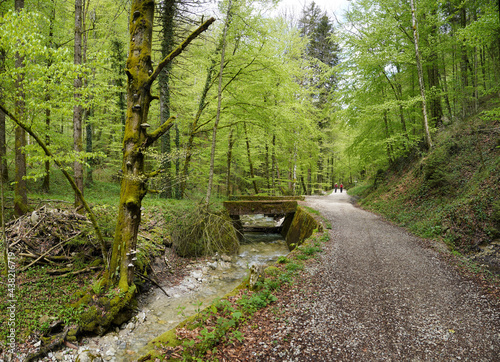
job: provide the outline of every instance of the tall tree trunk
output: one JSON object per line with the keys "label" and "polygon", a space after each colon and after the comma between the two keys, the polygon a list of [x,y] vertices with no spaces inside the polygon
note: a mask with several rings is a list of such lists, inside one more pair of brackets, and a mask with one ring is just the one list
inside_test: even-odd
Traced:
{"label": "tall tree trunk", "polygon": [[[440,88],[440,82],[437,39],[438,39],[438,30],[436,24],[431,24],[430,34],[431,41],[427,44],[430,49],[428,57],[427,73],[430,93],[429,97],[430,115],[430,123],[439,128],[442,124],[443,112],[441,103]],[[431,11],[433,19],[436,15],[437,11],[437,7],[433,7]]]}
{"label": "tall tree trunk", "polygon": [[[14,212],[16,216],[20,216],[26,213],[28,209],[26,174],[26,158],[24,152],[24,148],[26,145],[26,134],[24,129],[18,126],[15,130],[15,182],[16,180],[14,191]],[[16,92],[16,102],[15,100],[16,115],[19,119],[23,119],[25,110],[23,83],[24,81],[24,71],[20,69],[23,68],[23,58],[16,52],[15,59],[15,66],[19,72],[15,82]],[[15,12],[21,12],[24,8],[24,0],[15,0]]]}
{"label": "tall tree trunk", "polygon": [[[386,139],[389,140],[390,136],[390,132],[388,124],[388,121],[387,110],[384,110],[383,118],[385,127]],[[389,142],[387,142],[386,145],[386,150],[389,163],[390,164],[394,163],[393,162],[393,158],[391,154],[391,148]]]}
{"label": "tall tree trunk", "polygon": [[310,167],[309,167],[307,171],[307,195],[312,195],[312,171]]}
{"label": "tall tree trunk", "polygon": [[[174,185],[175,197],[176,199],[180,199],[182,197],[180,191],[179,177],[180,175],[180,161],[179,157],[176,157],[175,160],[175,187]],[[180,150],[180,133],[179,128],[177,124],[176,123],[174,127],[175,131],[175,146],[176,150]]]}
{"label": "tall tree trunk", "polygon": [[[85,125],[85,133],[86,145],[85,149],[88,154],[93,153],[93,126],[91,122],[91,118],[93,117],[94,111],[91,105],[86,105],[88,106],[84,108],[82,116],[82,121]],[[93,183],[93,172],[94,160],[91,156],[87,161],[88,165],[85,181],[85,186],[91,186]],[[83,33],[82,60],[83,64],[87,64],[88,33],[86,31]],[[92,83],[96,82],[95,81],[95,67],[92,71],[93,75]],[[88,80],[89,79],[85,78],[84,86],[88,88]],[[90,104],[93,97],[92,91],[89,97],[89,102]],[[83,24],[83,28],[86,29],[85,18],[84,16]],[[95,21],[95,13],[91,17],[91,21]],[[94,30],[94,41],[96,38],[96,34]]]}
{"label": "tall tree trunk", "polygon": [[272,153],[271,158],[272,166],[272,194],[270,195],[274,196],[276,193],[276,184],[279,177],[278,175],[279,173],[276,157],[276,138],[275,134],[273,134],[272,143]]}
{"label": "tall tree trunk", "polygon": [[[462,44],[461,49],[461,60],[460,67],[461,71],[462,99],[461,98],[462,106],[462,118],[465,118],[469,113],[470,104],[469,99],[469,82],[468,73],[469,63],[467,51],[467,46],[464,44]],[[465,28],[467,25],[467,17],[466,15],[465,2],[460,9],[460,23],[462,28]]]}
{"label": "tall tree trunk", "polygon": [[122,133],[121,138],[123,139],[124,134],[125,130],[125,124],[126,106],[124,89],[123,66],[125,62],[125,56],[123,48],[123,45],[120,40],[114,38],[111,42],[111,65],[112,69],[116,72],[117,76],[115,83],[116,87],[120,90],[117,93],[117,103],[119,114],[119,119],[122,126]]}
{"label": "tall tree trunk", "polygon": [[166,132],[170,129],[176,117],[171,117],[157,129],[149,134],[147,122],[150,104],[154,98],[151,94],[151,87],[165,66],[184,50],[189,44],[216,19],[211,18],[204,23],[153,69],[151,60],[152,46],[152,31],[155,3],[151,0],[132,0],[131,13],[129,26],[130,36],[130,48],[125,71],[128,77],[127,96],[127,112],[123,144],[122,179],[119,206],[111,259],[107,275],[107,281],[110,286],[118,285],[121,290],[126,292],[133,283],[138,228],[140,223],[142,200],[147,192],[147,182],[149,178],[158,174],[158,171],[146,175],[144,165],[144,157],[146,150]]}
{"label": "tall tree trunk", "polygon": [[230,187],[231,181],[230,183],[231,173],[232,153],[233,143],[234,145],[233,136],[233,128],[231,128],[229,134],[228,144],[227,161],[226,185],[226,196],[229,197],[230,195]]}
{"label": "tall tree trunk", "polygon": [[233,1],[229,0],[225,23],[223,32],[221,54],[221,59],[219,75],[218,92],[218,100],[216,120],[215,121],[212,134],[212,140],[211,155],[209,173],[209,177],[207,190],[206,203],[208,205],[210,200],[214,174],[215,153],[217,129],[220,119],[222,99],[222,84],[224,68],[224,63],[227,33],[229,25],[231,18],[231,14],[232,2]]}
{"label": "tall tree trunk", "polygon": [[441,84],[443,85],[444,91],[444,96],[446,107],[447,112],[448,110],[448,116],[451,122],[453,115],[452,110],[449,98],[449,92],[447,82],[446,62],[444,60],[444,55],[443,53],[442,60],[442,64],[443,68]]}
{"label": "tall tree trunk", "polygon": [[270,189],[270,179],[269,160],[269,146],[267,141],[266,140],[265,149],[266,150],[265,157],[265,172],[266,180],[267,192],[269,195]]}
{"label": "tall tree trunk", "polygon": [[186,156],[183,168],[183,171],[180,183],[180,198],[184,197],[185,192],[189,173],[189,167],[191,159],[192,153],[192,149],[194,142],[195,137],[199,127],[198,123],[203,111],[209,103],[206,100],[207,95],[211,87],[213,77],[216,63],[215,62],[215,55],[217,55],[220,50],[222,46],[222,41],[217,48],[215,52],[214,57],[209,68],[208,67],[205,83],[198,105],[198,109],[194,119],[191,125],[191,128],[186,146]]}
{"label": "tall tree trunk", "polygon": [[412,15],[413,37],[414,39],[415,53],[418,75],[421,96],[422,98],[422,105],[423,121],[425,138],[425,142],[428,149],[432,149],[432,140],[430,135],[428,118],[427,113],[426,99],[425,90],[421,60],[418,44],[418,36],[417,25],[416,12],[414,2],[414,0],[410,0]]}
{"label": "tall tree trunk", "polygon": [[[173,48],[174,42],[173,23],[175,11],[176,0],[164,0],[161,6],[161,33],[162,37],[161,42],[161,53],[163,58],[169,54]],[[171,150],[171,141],[170,130],[161,138],[162,168],[165,173],[162,178],[163,182],[161,196],[165,198],[172,198],[172,181],[170,156]],[[164,123],[170,116],[170,78],[171,64],[170,62],[159,75],[160,105],[160,124]]]}
{"label": "tall tree trunk", "polygon": [[259,193],[257,185],[255,178],[255,175],[252,161],[251,156],[250,143],[247,131],[246,123],[244,122],[243,127],[244,125],[244,129],[246,141],[247,154],[249,165],[250,173],[250,177],[251,177],[254,190],[255,194]]}
{"label": "tall tree trunk", "polygon": [[[0,110],[0,182],[7,184],[9,179],[8,175],[8,171],[6,155],[7,150],[6,145],[6,132],[5,123],[6,117],[4,113]],[[2,49],[0,49],[0,74],[5,71],[5,62],[4,64],[5,56],[5,51]],[[1,84],[0,87],[0,99],[3,99],[4,91]]]}
{"label": "tall tree trunk", "polygon": [[[47,146],[50,147],[50,133],[49,135],[51,120],[51,109],[49,104],[51,97],[50,91],[47,90],[45,96],[46,107],[45,114],[45,120],[46,132],[45,141]],[[51,163],[48,158],[44,163],[45,171],[42,184],[42,191],[46,193],[50,192],[50,167]],[[55,4],[51,4],[53,5],[49,21],[49,46],[53,48],[53,29],[55,18]],[[47,62],[47,68],[50,69],[53,63],[50,57]],[[49,76],[48,82],[52,82],[52,80]]]}
{"label": "tall tree trunk", "polygon": [[[83,151],[83,134],[82,130],[83,116],[83,108],[81,104],[82,100],[81,90],[82,86],[82,78],[78,75],[74,80],[74,96],[75,104],[73,110],[73,149],[76,155],[77,155]],[[77,67],[82,65],[83,25],[83,19],[84,13],[83,4],[83,0],[75,0],[75,21],[74,44],[74,63]],[[74,178],[77,186],[83,195],[84,191],[83,164],[75,159],[73,168],[74,170]],[[78,196],[75,194],[75,207],[83,211],[81,202]]]}

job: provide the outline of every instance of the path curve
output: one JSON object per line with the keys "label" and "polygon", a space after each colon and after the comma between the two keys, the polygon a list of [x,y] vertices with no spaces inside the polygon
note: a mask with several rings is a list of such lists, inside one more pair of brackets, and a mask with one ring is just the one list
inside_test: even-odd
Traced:
{"label": "path curve", "polygon": [[327,196],[306,197],[306,205],[320,211],[322,215],[332,223],[331,239],[321,256],[321,262],[309,272],[313,287],[308,293],[297,295],[290,310],[289,324],[280,335],[286,337],[288,348],[284,349],[276,348],[262,356],[262,360],[293,361],[448,361],[456,360],[481,361],[500,361],[500,316],[498,302],[484,295],[474,283],[463,279],[455,270],[440,259],[437,251],[425,246],[423,242],[403,229],[392,225],[375,215],[354,206],[346,193],[337,192]]}

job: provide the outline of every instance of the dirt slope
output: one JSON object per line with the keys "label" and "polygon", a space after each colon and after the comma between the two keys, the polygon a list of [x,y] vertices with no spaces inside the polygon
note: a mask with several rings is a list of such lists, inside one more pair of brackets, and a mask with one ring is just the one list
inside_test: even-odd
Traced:
{"label": "dirt slope", "polygon": [[295,294],[278,306],[285,315],[268,322],[265,335],[255,336],[261,348],[256,353],[252,342],[247,345],[248,354],[240,350],[239,360],[280,361],[445,361],[458,360],[481,361],[500,361],[500,312],[498,302],[482,294],[479,287],[461,278],[459,274],[438,258],[438,253],[425,245],[423,241],[369,213],[351,205],[349,195],[337,193],[329,196],[307,197],[306,204],[320,211],[332,224],[331,239],[321,256],[321,262],[309,270]]}

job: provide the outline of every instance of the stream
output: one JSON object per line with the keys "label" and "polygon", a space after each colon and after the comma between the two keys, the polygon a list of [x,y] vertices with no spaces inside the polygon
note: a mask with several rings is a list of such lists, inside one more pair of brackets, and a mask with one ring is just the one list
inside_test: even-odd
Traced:
{"label": "stream", "polygon": [[[272,264],[281,256],[289,253],[286,243],[280,234],[246,233],[240,247],[238,255],[228,256],[224,255],[212,257],[210,262],[191,264],[186,267],[191,270],[179,285],[169,288],[164,288],[170,297],[166,296],[159,288],[152,289],[149,293],[141,295],[139,299],[139,313],[128,322],[115,330],[101,337],[90,337],[83,340],[84,345],[80,347],[75,355],[68,350],[59,355],[54,354],[53,360],[72,361],[78,356],[80,362],[93,361],[134,361],[145,353],[145,346],[150,340],[171,329],[183,320],[211,304],[215,300],[223,296],[237,287],[248,274],[249,267],[254,264]],[[255,225],[268,227],[276,225],[274,219],[260,215],[242,217],[243,225]]]}

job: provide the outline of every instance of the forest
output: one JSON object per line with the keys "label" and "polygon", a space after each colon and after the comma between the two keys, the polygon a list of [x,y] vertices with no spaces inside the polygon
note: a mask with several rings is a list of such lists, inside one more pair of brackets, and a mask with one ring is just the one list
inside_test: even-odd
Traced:
{"label": "forest", "polygon": [[[0,158],[2,245],[2,269],[8,274],[11,255],[23,253],[22,271],[60,268],[67,278],[76,277],[75,287],[90,287],[99,296],[109,289],[106,313],[95,330],[103,331],[136,294],[137,274],[144,274],[150,264],[149,256],[162,250],[162,243],[179,246],[188,231],[203,223],[225,231],[227,221],[212,221],[220,212],[222,201],[241,195],[291,196],[328,194],[337,182],[349,189],[389,182],[388,169],[396,174],[418,159],[427,159],[420,168],[429,188],[452,184],[444,169],[448,158],[461,147],[446,139],[447,151],[432,165],[431,152],[441,148],[444,131],[470,132],[471,151],[490,191],[485,197],[484,211],[490,219],[500,208],[495,198],[498,165],[496,140],[500,111],[500,3],[492,0],[352,0],[341,14],[329,13],[312,1],[305,3],[299,14],[276,10],[280,0],[73,0],[0,0]],[[467,251],[496,234],[485,226],[465,242],[454,235],[450,243],[459,250]],[[21,327],[30,314],[19,307],[17,338],[37,331],[48,332],[50,323],[37,321]],[[34,241],[27,240],[40,218],[50,220]],[[83,277],[87,273],[98,273],[91,287]],[[464,219],[457,232],[477,223]],[[74,312],[66,309],[57,311],[70,320]],[[431,218],[435,224],[425,226],[428,230],[443,221]],[[466,211],[480,213],[472,203]],[[55,250],[62,252],[50,258],[46,253]],[[30,279],[19,271],[17,278]],[[80,295],[82,304],[90,302]],[[73,256],[84,250],[80,259]]]}

